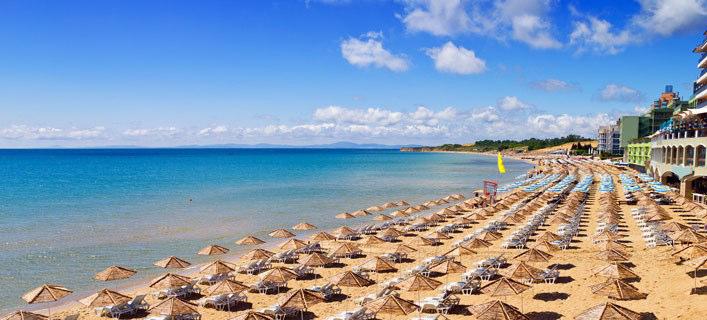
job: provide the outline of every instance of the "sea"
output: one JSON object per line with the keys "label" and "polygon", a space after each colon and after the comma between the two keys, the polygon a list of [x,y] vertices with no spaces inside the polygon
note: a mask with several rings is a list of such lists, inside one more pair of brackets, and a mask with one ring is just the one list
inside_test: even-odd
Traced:
{"label": "sea", "polygon": [[[344,223],[363,223],[366,218],[344,221],[333,218],[336,214],[361,209],[391,201],[405,200],[414,204],[456,193],[468,195],[481,188],[484,178],[508,183],[531,168],[531,164],[505,158],[506,175],[498,174],[496,158],[492,156],[456,153],[417,153],[392,150],[326,149],[35,149],[31,150],[0,150],[0,292],[0,312],[29,307],[19,298],[22,294],[44,283],[63,285],[78,293],[66,298],[70,300],[105,287],[116,288],[159,275],[165,271],[152,265],[156,260],[175,255],[194,263],[203,263],[211,258],[194,255],[199,249],[209,244],[219,244],[241,253],[252,248],[239,248],[233,241],[251,233],[273,244],[283,240],[269,238],[266,233],[276,228],[289,228],[296,223],[307,221],[325,230],[337,227]],[[115,283],[102,283],[93,279],[93,275],[111,265],[127,266],[139,271],[133,278]]]}

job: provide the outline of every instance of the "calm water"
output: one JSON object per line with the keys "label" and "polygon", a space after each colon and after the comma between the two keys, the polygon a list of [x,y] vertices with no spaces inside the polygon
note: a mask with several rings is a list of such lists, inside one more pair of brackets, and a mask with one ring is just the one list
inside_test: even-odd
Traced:
{"label": "calm water", "polygon": [[453,193],[468,193],[480,188],[482,179],[491,178],[506,182],[528,170],[530,165],[506,159],[507,175],[498,175],[494,157],[461,154],[401,153],[394,150],[195,149],[151,149],[113,150],[0,150],[0,284],[0,310],[21,306],[20,294],[45,282],[60,284],[79,291],[93,290],[106,285],[91,280],[93,274],[112,264],[135,267],[144,278],[161,272],[151,266],[153,261],[175,254],[193,262],[206,261],[193,253],[209,243],[218,243],[236,250],[233,241],[251,232],[267,240],[266,232],[277,227],[288,227],[305,219],[325,229],[338,226],[343,221],[334,219],[336,213],[364,208],[385,202],[404,199],[414,204]]}

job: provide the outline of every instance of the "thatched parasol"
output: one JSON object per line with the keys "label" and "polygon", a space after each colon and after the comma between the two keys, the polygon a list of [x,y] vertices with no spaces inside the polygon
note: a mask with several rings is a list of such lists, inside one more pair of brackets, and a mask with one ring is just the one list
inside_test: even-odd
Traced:
{"label": "thatched parasol", "polygon": [[455,261],[451,259],[448,259],[429,267],[429,271],[441,274],[457,273],[461,273],[465,272],[467,268],[459,262]]}
{"label": "thatched parasol", "polygon": [[614,299],[620,300],[624,300],[643,299],[648,295],[640,292],[639,292],[638,288],[619,279],[614,279],[602,283],[590,286],[591,291],[595,294],[607,296]]}
{"label": "thatched parasol", "polygon": [[203,291],[203,295],[207,296],[211,296],[229,294],[239,293],[249,289],[249,286],[234,280],[227,279],[215,283],[207,288]]}
{"label": "thatched parasol", "polygon": [[419,307],[411,301],[406,300],[399,297],[391,294],[374,300],[364,305],[367,310],[375,314],[400,315],[407,315],[419,309]]}
{"label": "thatched parasol", "polygon": [[330,283],[338,286],[351,287],[364,287],[373,284],[373,281],[364,277],[363,277],[358,274],[351,271],[347,271],[336,275],[330,279]]}
{"label": "thatched parasol", "polygon": [[283,250],[297,250],[305,247],[309,244],[308,243],[301,240],[294,238],[292,238],[279,245],[279,248]]}
{"label": "thatched parasol", "polygon": [[519,261],[534,262],[546,262],[550,260],[553,256],[548,253],[535,248],[531,248],[517,255],[512,258]]}
{"label": "thatched parasol", "polygon": [[393,218],[387,215],[383,214],[380,214],[373,218],[374,221],[388,221],[393,220]]}
{"label": "thatched parasol", "polygon": [[444,240],[450,239],[453,238],[441,232],[436,231],[425,235],[424,239],[425,238],[427,239]]}
{"label": "thatched parasol", "polygon": [[332,232],[339,237],[353,235],[357,234],[357,232],[349,227],[347,226],[341,226],[339,227]]}
{"label": "thatched parasol", "polygon": [[324,254],[317,252],[313,252],[315,253],[310,254],[305,257],[300,259],[300,264],[312,267],[319,267],[326,266],[330,264],[334,263],[334,260]]}
{"label": "thatched parasol", "polygon": [[534,267],[530,265],[523,261],[513,265],[507,269],[505,275],[510,278],[514,279],[523,280],[534,280],[540,278],[543,270]]}
{"label": "thatched parasol", "polygon": [[386,243],[384,240],[378,237],[374,236],[370,236],[366,238],[362,243],[366,245],[374,245],[379,244]]}
{"label": "thatched parasol", "polygon": [[201,249],[197,254],[200,255],[218,255],[228,253],[229,249],[219,245],[210,245],[206,247]]}
{"label": "thatched parasol", "polygon": [[241,245],[258,245],[266,242],[264,241],[251,235],[249,235],[245,237],[237,241],[236,240],[236,244]]}
{"label": "thatched parasol", "polygon": [[335,218],[340,219],[348,219],[355,218],[354,216],[349,213],[344,213],[346,212],[335,215]]}
{"label": "thatched parasol", "polygon": [[410,246],[403,244],[399,244],[396,248],[395,253],[411,254],[418,251],[414,248]]}
{"label": "thatched parasol", "polygon": [[679,232],[688,229],[690,229],[690,227],[684,224],[673,221],[660,226],[660,230],[668,232]]}
{"label": "thatched parasol", "polygon": [[563,239],[558,235],[549,231],[546,231],[540,236],[535,240],[538,241],[549,241],[547,242],[555,241]]}
{"label": "thatched parasol", "polygon": [[121,293],[107,289],[103,289],[92,295],[80,300],[81,303],[90,308],[94,308],[103,307],[111,305],[115,306],[120,305],[126,303],[132,299],[131,297]]}
{"label": "thatched parasol", "polygon": [[21,311],[16,311],[0,319],[5,320],[47,320],[48,318],[47,316],[35,313],[19,310]]}
{"label": "thatched parasol", "polygon": [[402,217],[408,217],[406,216],[410,215],[402,210],[397,210],[391,213],[390,212],[390,216],[399,218]]}
{"label": "thatched parasol", "polygon": [[456,256],[460,257],[465,256],[470,256],[475,255],[478,253],[477,252],[469,248],[461,246],[459,246],[452,249],[443,255],[446,256]]}
{"label": "thatched parasol", "polygon": [[409,206],[409,203],[403,200],[401,200],[395,203],[397,207],[398,206]]}
{"label": "thatched parasol", "polygon": [[593,275],[607,278],[612,279],[636,279],[640,277],[630,269],[624,265],[619,263],[611,263],[606,265],[598,267],[593,269]]}
{"label": "thatched parasol", "polygon": [[686,242],[687,244],[707,242],[707,237],[704,236],[691,229],[686,229],[673,238],[674,241],[677,242],[685,244]]}
{"label": "thatched parasol", "polygon": [[296,235],[291,232],[285,229],[277,229],[270,232],[269,235],[270,236],[274,238],[288,238],[293,237]]}
{"label": "thatched parasol", "polygon": [[273,282],[278,283],[284,283],[290,280],[296,279],[299,275],[289,268],[283,267],[274,267],[266,272],[261,276],[261,280]]}
{"label": "thatched parasol", "polygon": [[629,246],[618,241],[607,241],[599,244],[597,245],[603,250],[610,250],[614,249],[623,252],[623,250],[627,249],[630,247]]}
{"label": "thatched parasol", "polygon": [[370,215],[370,213],[368,211],[364,210],[358,210],[351,213],[351,215],[355,217],[361,217]]}
{"label": "thatched parasol", "polygon": [[398,206],[393,202],[387,202],[382,205],[382,207],[383,207],[387,209],[393,208]]}
{"label": "thatched parasol", "polygon": [[488,241],[477,238],[475,238],[471,240],[462,244],[465,247],[471,249],[475,249],[484,248],[492,246],[492,245],[493,244]]}
{"label": "thatched parasol", "polygon": [[166,274],[152,280],[149,287],[159,290],[177,288],[187,285],[190,285],[192,281],[189,277],[169,273]]}
{"label": "thatched parasol", "polygon": [[404,235],[404,232],[392,227],[390,227],[381,232],[379,235],[383,237],[390,237],[395,238],[400,237]]}
{"label": "thatched parasol", "polygon": [[292,308],[300,310],[301,318],[303,318],[303,311],[308,309],[310,307],[319,303],[325,302],[325,298],[323,297],[321,293],[315,292],[311,290],[305,289],[300,289],[288,293],[280,299],[278,303],[281,307],[288,308]]}
{"label": "thatched parasol", "polygon": [[372,206],[364,210],[370,212],[376,212],[383,211],[387,208],[382,207],[384,206],[380,206],[376,205],[378,206]]}
{"label": "thatched parasol", "polygon": [[190,314],[199,314],[197,310],[197,305],[187,302],[175,297],[172,297],[160,302],[149,309],[150,314],[156,314],[168,316],[172,318],[176,318],[179,316]]}
{"label": "thatched parasol", "polygon": [[467,309],[475,316],[475,319],[482,320],[529,320],[529,318],[519,311],[516,307],[497,300],[493,300],[482,304],[471,306]]}
{"label": "thatched parasol", "polygon": [[477,238],[480,239],[487,241],[491,241],[496,240],[502,238],[502,234],[497,232],[489,231],[485,231],[477,235]]}
{"label": "thatched parasol", "polygon": [[93,278],[100,281],[111,281],[116,280],[125,279],[130,277],[137,272],[134,270],[119,266],[111,266],[98,273]]}
{"label": "thatched parasol", "polygon": [[532,248],[549,252],[557,252],[561,250],[562,249],[558,246],[550,242],[546,241],[540,241],[536,243],[536,244],[532,246]]}
{"label": "thatched parasol", "polygon": [[691,260],[707,256],[707,244],[694,244],[686,247],[672,254],[674,256],[678,256],[686,260]]}
{"label": "thatched parasol", "polygon": [[324,231],[320,232],[319,232],[311,236],[310,239],[314,240],[315,241],[323,241],[336,240],[336,237],[326,232],[322,232]]}
{"label": "thatched parasol", "polygon": [[394,272],[398,270],[387,261],[379,257],[375,257],[368,260],[359,266],[360,268],[366,270],[378,273],[385,272]]}
{"label": "thatched parasol", "polygon": [[331,252],[333,255],[338,257],[354,255],[360,253],[361,249],[356,245],[352,243],[343,243],[340,245]]}
{"label": "thatched parasol", "polygon": [[402,290],[407,291],[413,292],[420,291],[425,291],[434,290],[442,284],[442,282],[423,276],[420,274],[416,274],[399,283],[395,286]]}
{"label": "thatched parasol", "polygon": [[212,275],[217,274],[223,274],[235,271],[235,266],[232,264],[221,260],[217,260],[207,264],[200,268],[200,272],[204,274],[208,274]]}
{"label": "thatched parasol", "polygon": [[586,310],[573,318],[576,320],[639,320],[643,318],[642,314],[631,310],[610,302],[606,302],[592,307]]}
{"label": "thatched parasol", "polygon": [[519,282],[507,277],[502,277],[499,279],[491,282],[480,288],[482,293],[490,294],[492,296],[502,296],[517,295],[530,288],[530,286]]}
{"label": "thatched parasol", "polygon": [[482,221],[487,219],[488,218],[484,215],[480,213],[474,213],[467,217],[469,218],[478,221]]}
{"label": "thatched parasol", "polygon": [[301,230],[299,231],[312,230],[317,229],[317,227],[311,224],[306,222],[302,222],[302,223],[297,224],[292,227],[293,230]]}
{"label": "thatched parasol", "polygon": [[229,320],[275,320],[274,316],[265,313],[249,310],[251,311],[245,311],[238,314],[234,317]]}
{"label": "thatched parasol", "polygon": [[72,293],[72,291],[64,287],[56,285],[49,284],[45,284],[28,292],[22,296],[22,299],[31,304],[37,303],[54,302]]}
{"label": "thatched parasol", "polygon": [[158,261],[154,263],[154,265],[163,268],[185,268],[190,266],[192,264],[182,259],[174,256],[170,256],[170,257]]}
{"label": "thatched parasol", "polygon": [[612,249],[608,250],[604,250],[600,252],[595,255],[596,258],[602,260],[609,262],[624,262],[629,261],[631,255],[620,250],[616,249]]}
{"label": "thatched parasol", "polygon": [[242,256],[242,259],[249,260],[256,260],[267,259],[273,256],[274,254],[273,252],[266,250],[258,248],[259,249],[254,249]]}

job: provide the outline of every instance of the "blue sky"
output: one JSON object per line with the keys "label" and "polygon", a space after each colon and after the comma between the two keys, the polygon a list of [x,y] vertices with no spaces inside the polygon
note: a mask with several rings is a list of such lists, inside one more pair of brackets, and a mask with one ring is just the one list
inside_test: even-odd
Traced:
{"label": "blue sky", "polygon": [[528,0],[483,1],[439,0],[384,1],[380,0],[203,1],[3,1],[0,7],[0,147],[135,145],[154,146],[225,143],[271,143],[304,144],[340,141],[433,144],[451,142],[463,143],[486,138],[550,137],[572,133],[592,135],[598,126],[647,106],[666,84],[672,84],[686,99],[697,74],[697,55],[690,51],[702,40],[707,23],[707,0],[586,1]]}

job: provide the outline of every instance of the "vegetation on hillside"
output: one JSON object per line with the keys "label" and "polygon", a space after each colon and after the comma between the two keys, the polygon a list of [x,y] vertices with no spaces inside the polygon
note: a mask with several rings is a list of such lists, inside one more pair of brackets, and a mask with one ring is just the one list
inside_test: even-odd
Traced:
{"label": "vegetation on hillside", "polygon": [[[531,151],[551,147],[559,146],[567,143],[580,142],[591,140],[577,135],[568,135],[568,136],[557,138],[542,139],[532,138],[518,141],[516,140],[481,140],[476,142],[472,145],[450,144],[446,144],[435,147],[428,147],[425,149],[429,149],[439,151],[469,151],[482,152],[513,149],[518,150],[524,150]],[[577,149],[585,149],[587,147],[580,144]]]}

